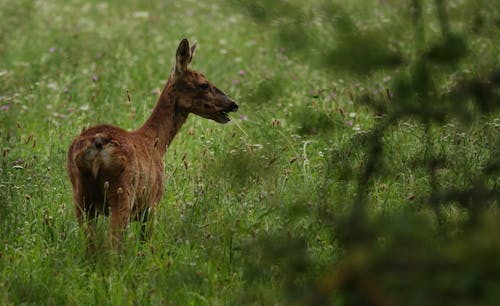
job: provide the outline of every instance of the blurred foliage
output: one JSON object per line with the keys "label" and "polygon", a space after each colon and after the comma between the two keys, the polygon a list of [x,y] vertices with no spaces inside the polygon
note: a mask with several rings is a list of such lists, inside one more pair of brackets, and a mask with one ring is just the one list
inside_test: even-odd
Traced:
{"label": "blurred foliage", "polygon": [[[313,218],[331,245],[338,245],[343,251],[342,259],[332,258],[317,262],[310,258],[306,232],[278,231],[252,243],[246,248],[257,255],[247,265],[247,280],[258,290],[271,280],[281,280],[282,288],[290,303],[305,305],[498,305],[500,301],[500,251],[498,206],[500,169],[498,128],[485,127],[480,133],[488,138],[485,157],[478,169],[471,169],[464,165],[455,166],[459,153],[437,149],[442,138],[435,132],[444,127],[458,125],[466,129],[481,126],[499,114],[500,100],[500,69],[497,58],[493,55],[486,67],[470,65],[479,56],[469,45],[476,38],[498,43],[500,5],[483,2],[465,1],[461,27],[454,27],[452,17],[458,14],[455,1],[408,1],[404,12],[410,19],[414,29],[404,29],[398,24],[371,25],[359,20],[335,1],[318,1],[305,4],[298,1],[246,1],[232,0],[232,4],[242,10],[259,25],[274,32],[280,43],[294,59],[320,69],[333,76],[340,70],[369,81],[372,75],[381,72],[389,73],[395,77],[382,96],[364,95],[355,99],[355,104],[368,106],[377,117],[370,130],[351,139],[331,152],[331,157],[326,161],[325,184],[317,189],[318,199],[294,206],[295,216],[287,214],[291,221],[289,228],[302,223],[305,217]],[[400,210],[381,213],[374,213],[370,203],[378,182],[395,178],[386,136],[396,131],[400,125],[412,122],[422,127],[423,149],[411,158],[411,168],[421,168],[430,188],[419,195],[410,195]],[[300,134],[329,135],[336,122],[323,113],[318,114],[305,103],[299,106],[292,120],[298,125]],[[436,20],[424,20],[423,11],[435,11]],[[450,169],[455,173],[456,183],[442,178]],[[276,301],[267,290],[260,289],[267,298],[259,298],[271,303]],[[315,215],[309,208],[316,201],[320,202]],[[397,42],[398,34],[406,38],[405,44]],[[377,5],[391,5],[392,1],[379,1]],[[355,183],[355,190],[349,190],[348,182]],[[267,90],[261,99],[272,96]]]}
{"label": "blurred foliage", "polygon": [[[220,305],[447,305],[499,305],[498,214],[500,132],[499,104],[500,2],[481,0],[379,0],[173,1],[0,1],[0,216],[0,304]],[[136,239],[141,226],[130,225],[130,249],[122,257],[107,256],[107,218],[98,227],[103,256],[91,263],[85,256],[85,240],[75,219],[69,183],[64,169],[67,146],[84,125],[109,122],[130,130],[143,124],[171,67],[175,48],[181,36],[198,41],[200,50],[192,66],[205,74],[242,106],[225,127],[192,115],[165,157],[166,187],[152,241],[142,245]]]}

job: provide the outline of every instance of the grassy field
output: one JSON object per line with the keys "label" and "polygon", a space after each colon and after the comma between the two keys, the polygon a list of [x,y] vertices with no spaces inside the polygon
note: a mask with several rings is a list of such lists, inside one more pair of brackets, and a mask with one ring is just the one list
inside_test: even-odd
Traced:
{"label": "grassy field", "polygon": [[[471,305],[497,305],[500,301],[500,255],[498,202],[500,133],[499,101],[500,5],[486,1],[447,1],[445,19],[432,1],[422,1],[421,24],[414,20],[410,1],[356,1],[322,10],[320,1],[313,1],[299,10],[308,28],[280,25],[278,16],[293,16],[298,11],[291,6],[274,16],[257,5],[240,8],[231,1],[0,1],[0,236],[0,304],[54,305],[287,305],[291,304],[374,305]],[[137,225],[129,228],[126,251],[119,255],[111,253],[107,236],[108,218],[99,219],[99,242],[103,252],[95,259],[86,258],[84,237],[76,221],[65,165],[66,152],[72,139],[85,127],[105,122],[131,130],[139,127],[148,117],[172,68],[176,47],[183,36],[199,44],[192,66],[241,105],[226,126],[191,115],[165,156],[167,182],[152,240],[141,245]],[[454,53],[462,44],[432,48],[442,34],[444,20],[452,33],[462,33],[467,45],[465,55]],[[484,103],[454,90],[465,79],[487,94]],[[447,66],[429,65],[423,74],[418,68],[419,56],[426,54],[440,62],[458,57],[460,61]],[[377,47],[398,54],[398,61],[378,56]],[[358,40],[335,32],[354,28],[362,34]],[[335,47],[335,58],[325,62],[321,58],[330,46]],[[328,23],[329,18],[343,21],[348,15],[350,22]],[[300,36],[301,29],[313,34]],[[494,77],[483,81],[491,71]]]}

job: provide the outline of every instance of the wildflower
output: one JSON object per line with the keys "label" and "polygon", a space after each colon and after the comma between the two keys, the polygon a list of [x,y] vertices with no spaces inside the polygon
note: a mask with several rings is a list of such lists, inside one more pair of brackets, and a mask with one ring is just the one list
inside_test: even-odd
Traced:
{"label": "wildflower", "polygon": [[248,120],[248,119],[247,115],[241,114],[239,118],[240,120],[244,121]]}
{"label": "wildflower", "polygon": [[54,53],[56,50],[56,48],[55,47],[51,47],[49,50],[50,53]]}
{"label": "wildflower", "polygon": [[240,83],[241,82],[237,79],[235,79],[231,82],[235,85],[236,85]]}
{"label": "wildflower", "polygon": [[81,108],[78,108],[82,111],[88,111],[90,108],[91,107],[87,104],[85,104],[79,107]]}
{"label": "wildflower", "polygon": [[241,70],[243,69],[239,70],[239,74],[240,76],[244,76],[246,74],[245,70]]}
{"label": "wildflower", "polygon": [[136,18],[140,19],[138,18],[142,18],[146,19],[149,18],[149,12],[147,11],[137,11],[132,13],[132,17]]}
{"label": "wildflower", "polygon": [[52,114],[55,118],[61,119],[65,119],[67,116],[63,114],[55,112]]}
{"label": "wildflower", "polygon": [[55,82],[50,82],[47,84],[47,88],[54,90],[58,90],[59,88],[58,84]]}
{"label": "wildflower", "polygon": [[11,105],[9,104],[4,105],[0,106],[0,110],[6,112],[10,110],[11,109]]}

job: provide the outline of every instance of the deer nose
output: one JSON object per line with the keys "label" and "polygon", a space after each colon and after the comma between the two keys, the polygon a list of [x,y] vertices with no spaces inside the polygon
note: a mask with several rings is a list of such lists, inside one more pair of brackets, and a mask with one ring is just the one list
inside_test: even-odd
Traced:
{"label": "deer nose", "polygon": [[236,112],[238,110],[238,106],[235,102],[231,102],[231,103],[228,109],[231,112]]}

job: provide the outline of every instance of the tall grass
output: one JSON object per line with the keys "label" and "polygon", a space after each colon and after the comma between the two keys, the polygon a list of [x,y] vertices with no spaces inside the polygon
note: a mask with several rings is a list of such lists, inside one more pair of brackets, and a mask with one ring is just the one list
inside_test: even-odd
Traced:
{"label": "tall grass", "polygon": [[[333,7],[318,1],[296,7],[296,2],[255,2],[255,6],[235,7],[233,1],[178,1],[170,2],[118,1],[0,1],[0,241],[0,304],[103,304],[120,305],[287,304],[294,303],[346,305],[444,303],[451,300],[492,305],[499,301],[497,256],[500,250],[495,234],[498,230],[498,166],[494,163],[499,147],[498,103],[498,80],[487,73],[499,68],[499,6],[488,2],[448,1],[446,8],[450,31],[462,34],[468,50],[450,65],[431,64],[423,73],[413,63],[426,52],[440,60],[441,26],[434,1],[354,1]],[[99,257],[86,258],[84,237],[76,222],[69,183],[65,173],[65,157],[70,141],[85,126],[107,122],[130,130],[139,127],[148,116],[173,64],[175,48],[182,36],[199,42],[193,66],[241,104],[231,123],[224,126],[191,115],[165,156],[167,183],[152,241],[140,244],[138,226],[130,227],[124,254],[112,254],[106,237],[108,219],[99,219]],[[487,91],[493,86],[486,104],[476,103],[467,91],[456,93],[457,84]],[[429,102],[417,110],[400,106],[424,92]],[[362,201],[364,214],[356,224],[352,207]],[[404,114],[376,133],[388,114]],[[359,61],[366,45],[375,47],[365,61]],[[283,29],[282,25],[298,16],[305,21]],[[414,6],[420,2],[422,19],[414,19]],[[417,83],[415,76],[431,76],[430,82]],[[455,112],[459,100],[468,112]],[[373,147],[380,151],[377,159],[372,159]],[[273,9],[285,5],[278,17]],[[351,41],[346,33],[361,34]]]}

